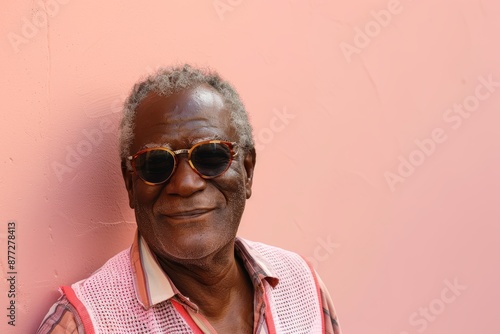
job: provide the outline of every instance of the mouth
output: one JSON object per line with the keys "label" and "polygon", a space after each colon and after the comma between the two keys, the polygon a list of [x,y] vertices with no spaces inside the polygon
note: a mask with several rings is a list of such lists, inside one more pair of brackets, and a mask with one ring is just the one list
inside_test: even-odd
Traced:
{"label": "mouth", "polygon": [[214,210],[210,208],[206,209],[204,208],[202,209],[196,209],[176,212],[164,214],[164,216],[168,218],[168,219],[177,220],[190,220],[201,217],[209,213]]}

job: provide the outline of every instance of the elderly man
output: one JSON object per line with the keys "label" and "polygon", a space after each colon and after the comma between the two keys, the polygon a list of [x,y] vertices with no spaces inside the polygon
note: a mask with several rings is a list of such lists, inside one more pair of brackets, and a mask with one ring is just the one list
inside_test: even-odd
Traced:
{"label": "elderly man", "polygon": [[122,172],[128,194],[130,207],[134,209],[137,223],[137,233],[131,247],[115,256],[88,278],[67,287],[61,287],[62,297],[52,306],[37,333],[336,333],[340,333],[333,305],[326,289],[314,270],[298,254],[236,237],[246,200],[250,198],[256,158],[251,129],[245,109],[236,91],[216,74],[186,65],[162,70],[135,86],[125,105],[120,136]]}

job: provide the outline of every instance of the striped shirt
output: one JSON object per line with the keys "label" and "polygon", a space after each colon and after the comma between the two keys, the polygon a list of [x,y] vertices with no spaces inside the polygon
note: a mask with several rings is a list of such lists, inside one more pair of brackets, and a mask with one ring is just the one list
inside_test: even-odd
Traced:
{"label": "striped shirt", "polygon": [[[182,294],[175,286],[158,263],[155,256],[151,251],[145,241],[136,233],[130,252],[131,265],[134,270],[134,287],[137,299],[142,306],[147,309],[153,306],[170,300],[176,309],[184,313],[185,320],[206,334],[215,334],[216,332],[207,320],[199,311],[199,307]],[[264,285],[268,285],[274,288],[279,282],[279,277],[275,276],[264,259],[250,248],[243,240],[236,238],[235,245],[235,253],[242,261],[252,281],[254,288],[254,305],[253,326],[255,334],[267,334],[268,330],[266,322],[266,299]],[[38,334],[52,333],[57,334],[85,334],[82,321],[73,305],[68,300],[64,294],[51,308],[37,331]],[[325,327],[325,333],[332,334],[341,334],[333,304],[324,284],[318,276],[323,309],[323,315]]]}

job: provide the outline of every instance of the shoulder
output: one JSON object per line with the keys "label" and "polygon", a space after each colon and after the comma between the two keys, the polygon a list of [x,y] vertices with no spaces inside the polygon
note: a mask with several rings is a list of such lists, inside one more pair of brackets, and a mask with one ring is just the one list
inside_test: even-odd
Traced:
{"label": "shoulder", "polygon": [[72,287],[77,285],[84,286],[94,282],[107,285],[125,284],[131,279],[132,273],[131,263],[130,256],[130,249],[126,249],[115,255],[111,258],[103,265],[87,278],[80,281],[72,285]]}
{"label": "shoulder", "polygon": [[63,294],[57,302],[52,305],[37,331],[37,334],[84,334],[85,332],[82,322],[77,312],[64,295]]}
{"label": "shoulder", "polygon": [[266,289],[265,295],[269,304],[276,332],[298,332],[316,333],[323,332],[324,325],[321,292],[316,276],[316,272],[304,258],[298,254],[275,246],[271,246],[263,243],[240,239],[239,241],[247,247],[249,253],[253,253],[254,257],[263,263],[268,270],[263,272],[269,273],[279,281],[271,288]]}
{"label": "shoulder", "polygon": [[120,307],[122,306],[136,303],[136,295],[134,275],[134,270],[131,264],[130,254],[130,250],[127,249],[110,258],[106,263],[87,278],[73,284],[69,287],[62,287],[63,292],[71,303],[75,306],[79,312],[84,309],[91,313],[93,309]]}
{"label": "shoulder", "polygon": [[287,267],[291,266],[294,267],[304,267],[308,268],[310,267],[305,259],[300,255],[292,251],[286,250],[282,248],[270,245],[264,243],[247,240],[242,238],[237,238],[239,244],[243,245],[246,250],[251,256],[255,258],[264,260],[270,264],[275,269],[283,266]]}
{"label": "shoulder", "polygon": [[286,289],[287,286],[291,288],[300,282],[306,281],[313,283],[315,280],[315,272],[311,265],[300,255],[294,252],[283,249],[279,247],[269,245],[259,242],[250,241],[245,239],[238,238],[237,244],[239,248],[243,248],[246,256],[251,259],[252,264],[255,269],[267,277],[273,277],[279,280],[275,290]]}
{"label": "shoulder", "polygon": [[[109,285],[124,284],[128,280],[123,278],[129,275],[130,269],[130,249],[125,249],[111,258],[102,266],[87,278],[73,284],[71,289],[64,287],[60,288],[62,295],[57,302],[52,305],[39,328],[36,334],[81,334],[85,333],[83,322],[77,310],[78,302],[72,295],[68,296],[68,292],[76,290],[79,292],[86,290],[95,290],[91,288],[97,283],[99,283],[104,286]],[[96,293],[100,293],[99,289],[95,289]]]}
{"label": "shoulder", "polygon": [[253,241],[239,237],[238,236],[237,241],[237,242],[242,244],[243,245],[247,248],[254,250],[260,254],[264,255],[275,254],[282,254],[285,256],[299,256],[297,253],[275,246],[270,245],[260,242]]}

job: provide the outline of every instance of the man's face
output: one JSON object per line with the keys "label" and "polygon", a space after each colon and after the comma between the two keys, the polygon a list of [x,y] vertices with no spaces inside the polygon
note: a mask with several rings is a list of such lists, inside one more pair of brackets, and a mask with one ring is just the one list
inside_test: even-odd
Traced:
{"label": "man's face", "polygon": [[[202,179],[189,165],[186,154],[177,155],[178,163],[176,170],[168,181],[159,185],[147,185],[133,172],[123,172],[131,206],[135,211],[139,231],[153,251],[158,255],[173,260],[194,260],[201,259],[216,252],[233,241],[244,209],[246,199],[250,197],[255,156],[253,152],[245,155],[241,148],[228,170],[222,175],[212,179]],[[146,147],[159,146],[166,146],[173,150],[189,148],[202,140],[219,139],[238,143],[238,137],[230,119],[230,111],[226,109],[221,95],[209,86],[201,85],[166,97],[151,93],[138,105],[135,123],[134,140],[131,149],[131,155]]]}

